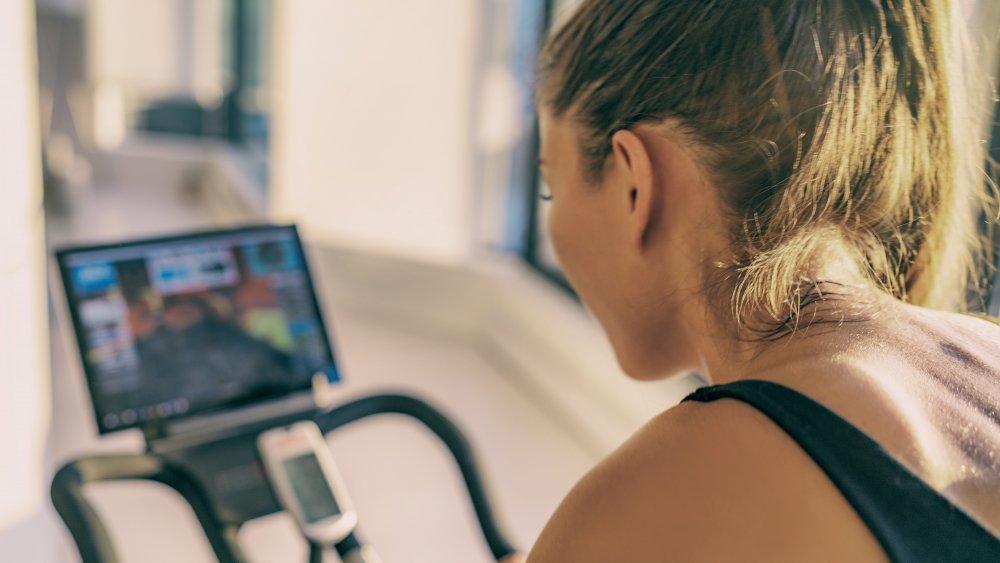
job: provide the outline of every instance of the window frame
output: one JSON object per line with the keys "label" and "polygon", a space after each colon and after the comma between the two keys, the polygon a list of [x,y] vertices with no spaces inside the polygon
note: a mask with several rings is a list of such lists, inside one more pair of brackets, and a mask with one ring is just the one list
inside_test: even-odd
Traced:
{"label": "window frame", "polygon": [[[541,244],[543,239],[541,211],[541,188],[543,181],[539,170],[540,138],[536,104],[533,95],[529,102],[532,115],[529,134],[514,158],[514,171],[511,188],[511,206],[507,215],[513,219],[509,223],[509,245],[533,270],[575,298],[576,295],[562,271],[542,259]],[[552,28],[557,4],[556,0],[541,0],[542,19],[535,51],[536,56]],[[530,83],[535,84],[534,67]]]}

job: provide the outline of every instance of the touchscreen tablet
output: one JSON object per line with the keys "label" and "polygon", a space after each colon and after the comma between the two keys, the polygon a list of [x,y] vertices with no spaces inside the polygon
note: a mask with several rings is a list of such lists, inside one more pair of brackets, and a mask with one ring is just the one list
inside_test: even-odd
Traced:
{"label": "touchscreen tablet", "polygon": [[99,246],[58,250],[57,257],[99,429],[103,433],[269,401],[310,388],[313,375],[321,371],[333,382],[340,378],[295,226],[261,226]]}

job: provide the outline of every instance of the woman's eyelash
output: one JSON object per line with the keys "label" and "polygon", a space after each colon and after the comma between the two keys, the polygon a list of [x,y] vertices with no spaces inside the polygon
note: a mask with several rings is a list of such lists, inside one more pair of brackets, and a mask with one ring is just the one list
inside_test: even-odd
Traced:
{"label": "woman's eyelash", "polygon": [[552,194],[544,194],[540,193],[538,197],[542,200],[545,201],[551,201],[553,198]]}

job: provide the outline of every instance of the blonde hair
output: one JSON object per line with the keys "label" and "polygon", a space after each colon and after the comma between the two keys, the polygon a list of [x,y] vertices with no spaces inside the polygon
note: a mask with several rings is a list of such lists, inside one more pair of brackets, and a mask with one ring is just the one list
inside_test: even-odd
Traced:
{"label": "blonde hair", "polygon": [[583,132],[579,143],[589,179],[598,179],[609,154],[613,133],[641,122],[672,120],[705,151],[704,168],[713,176],[731,224],[732,258],[726,256],[712,284],[732,290],[733,313],[738,323],[752,312],[785,328],[801,307],[801,289],[807,265],[832,230],[849,246],[862,273],[876,286],[901,300],[932,308],[965,310],[970,288],[979,288],[986,249],[978,238],[984,191],[982,145],[969,136],[955,73],[952,22],[947,0],[761,0],[589,0],[549,41],[540,58],[540,99],[556,116],[571,115]]}

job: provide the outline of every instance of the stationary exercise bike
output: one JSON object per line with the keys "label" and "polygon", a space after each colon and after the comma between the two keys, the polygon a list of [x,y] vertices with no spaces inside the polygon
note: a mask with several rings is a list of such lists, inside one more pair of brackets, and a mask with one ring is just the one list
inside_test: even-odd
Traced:
{"label": "stationary exercise bike", "polygon": [[[281,511],[280,506],[270,485],[261,475],[255,442],[258,435],[272,427],[310,419],[301,416],[283,418],[228,433],[210,441],[189,445],[178,443],[167,445],[160,436],[147,434],[147,452],[140,454],[99,455],[81,457],[66,464],[56,473],[51,486],[52,502],[69,530],[79,550],[83,563],[116,563],[119,559],[104,524],[83,493],[83,486],[88,483],[129,480],[146,480],[162,483],[176,490],[191,507],[220,563],[244,563],[248,560],[237,542],[238,531],[245,522]],[[445,444],[459,468],[485,540],[493,557],[499,560],[516,552],[497,520],[470,444],[458,427],[439,411],[420,399],[400,394],[385,394],[365,397],[324,411],[317,411],[311,418],[325,435],[353,422],[380,414],[405,415],[421,423]],[[373,563],[372,548],[364,545],[358,535],[352,532],[334,547],[345,563]],[[320,563],[323,556],[323,546],[310,541],[310,563]]]}
{"label": "stationary exercise bike", "polygon": [[[236,538],[245,522],[289,508],[287,489],[313,480],[276,480],[257,443],[262,434],[312,421],[312,452],[329,456],[323,437],[352,422],[379,414],[402,414],[421,423],[442,440],[458,464],[489,550],[499,560],[515,551],[498,525],[469,443],[456,425],[426,402],[401,394],[374,395],[332,407],[330,386],[340,379],[297,231],[294,226],[263,225],[61,250],[56,255],[100,433],[141,428],[146,440],[145,453],[85,456],[67,463],[56,472],[51,487],[52,502],[69,529],[85,563],[118,562],[110,535],[82,491],[88,483],[128,480],[156,481],[175,489],[191,507],[220,563],[247,562]],[[310,540],[310,561],[320,562],[325,548],[334,548],[347,563],[374,563],[377,559],[371,546],[364,546],[352,527],[347,535],[325,536],[326,544]],[[310,538],[310,527],[299,522],[304,535]]]}

